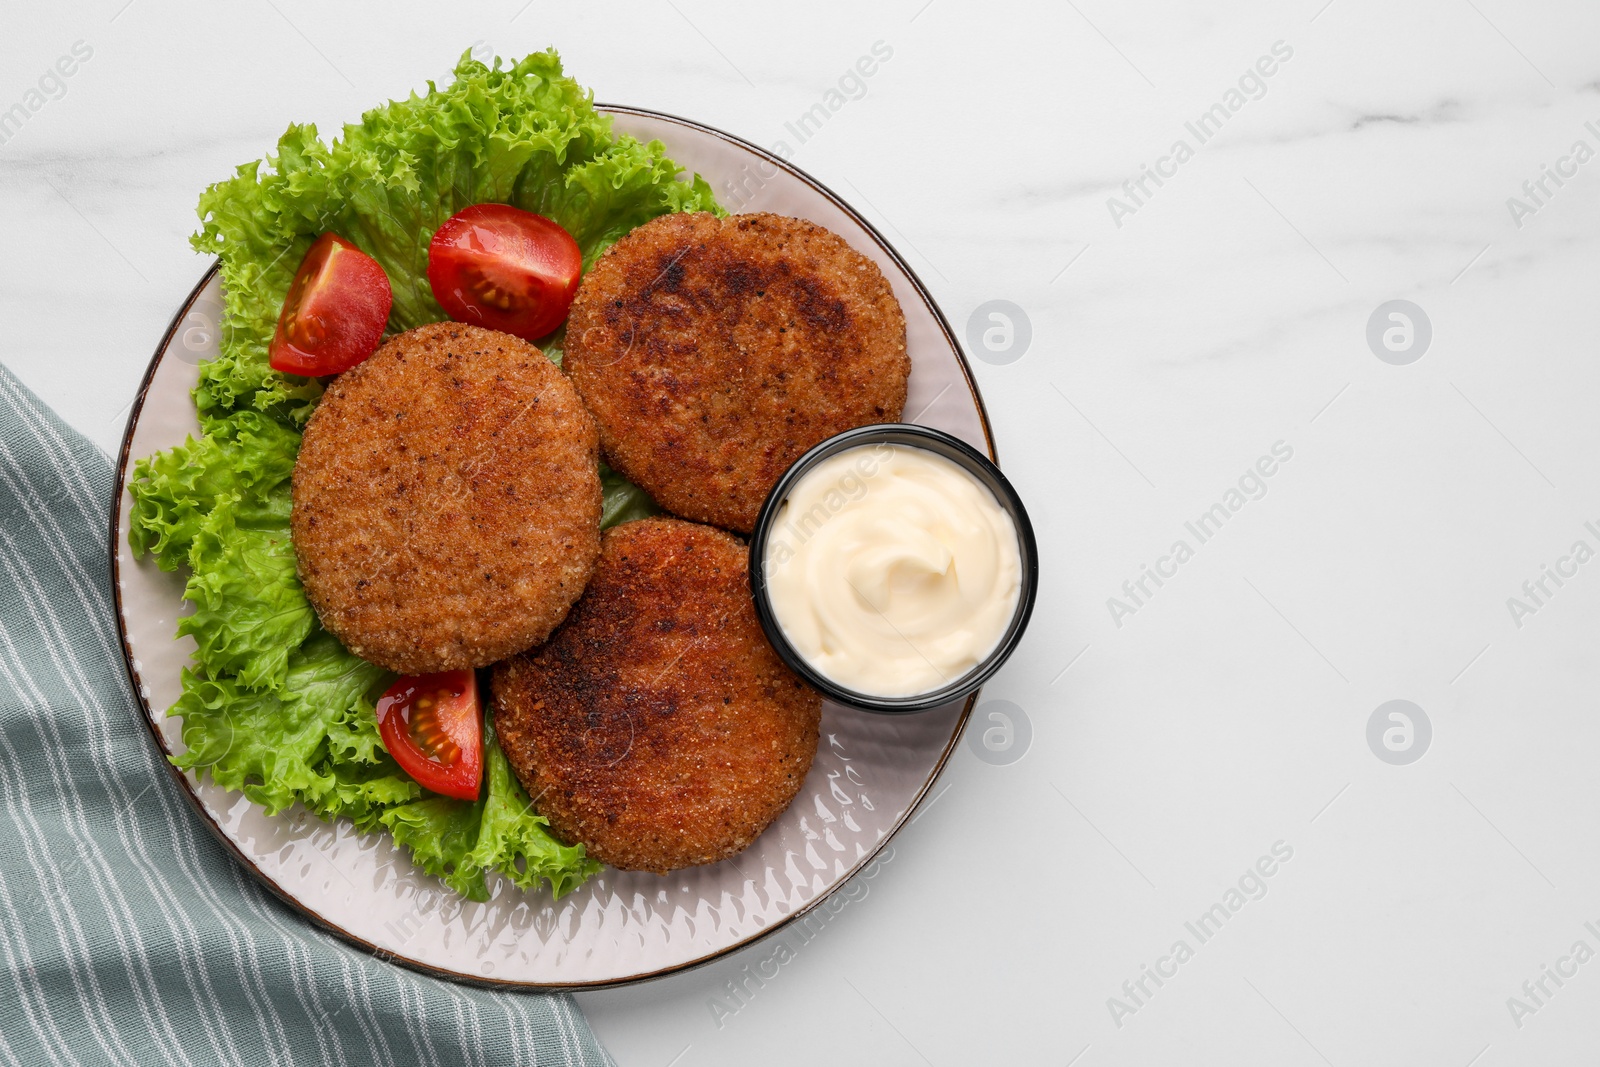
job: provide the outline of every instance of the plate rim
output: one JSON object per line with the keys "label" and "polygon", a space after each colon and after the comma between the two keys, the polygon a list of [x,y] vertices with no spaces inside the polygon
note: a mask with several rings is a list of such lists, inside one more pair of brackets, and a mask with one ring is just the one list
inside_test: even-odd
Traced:
{"label": "plate rim", "polygon": [[[443,968],[381,947],[326,918],[263,871],[223,829],[207,809],[186,775],[171,762],[171,754],[150,703],[131,647],[122,596],[120,556],[122,500],[127,491],[132,438],[156,372],[177,331],[201,293],[220,271],[220,260],[214,260],[176,310],[149,361],[132,404],[119,448],[109,517],[108,562],[119,642],[126,675],[142,713],[141,717],[168,773],[211,836],[262,886],[315,927],[382,960],[428,976],[473,987],[510,992],[566,992],[610,989],[652,981],[693,970],[755,945],[811,914],[851,879],[872,864],[907,825],[946,768],[982,691],[968,695],[948,742],[900,818],[849,873],[807,903],[766,928],[705,955],[670,966],[623,977],[568,983],[552,983],[499,979]],[[661,120],[719,138],[754,154],[797,178],[827,199],[869,233],[905,275],[934,318],[951,347],[976,409],[990,460],[999,465],[989,415],[963,347],[925,283],[883,234],[843,198],[798,166],[737,135],[677,115],[640,107],[596,103],[594,108],[609,115],[626,114]]]}

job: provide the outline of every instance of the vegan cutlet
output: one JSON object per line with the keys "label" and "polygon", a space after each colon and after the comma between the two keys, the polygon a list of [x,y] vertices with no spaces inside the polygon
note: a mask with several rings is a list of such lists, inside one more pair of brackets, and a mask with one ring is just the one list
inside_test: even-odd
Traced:
{"label": "vegan cutlet", "polygon": [[819,738],[820,697],[784,666],[760,629],[749,594],[746,548],[720,529],[657,517],[616,526],[604,535],[599,564],[586,592],[548,643],[496,666],[492,682],[494,718],[503,749],[537,809],[561,840],[585,845],[589,855],[616,868],[660,872],[720,861],[743,850],[790,804],[810,768]]}
{"label": "vegan cutlet", "polygon": [[389,340],[372,357],[333,380],[309,421],[293,476],[292,532],[301,581],[323,625],[357,655],[404,675],[488,665],[546,639],[581,594],[598,558],[601,503],[595,424],[566,377],[532,344],[503,333],[450,322],[421,326]]}
{"label": "vegan cutlet", "polygon": [[829,230],[804,220],[764,213],[717,217],[706,212],[660,216],[624,236],[600,258],[582,282],[569,317],[563,366],[597,420],[605,460],[676,515],[749,533],[768,490],[795,459],[825,438],[859,425],[898,421],[903,411],[910,368],[902,309],[878,266]]}

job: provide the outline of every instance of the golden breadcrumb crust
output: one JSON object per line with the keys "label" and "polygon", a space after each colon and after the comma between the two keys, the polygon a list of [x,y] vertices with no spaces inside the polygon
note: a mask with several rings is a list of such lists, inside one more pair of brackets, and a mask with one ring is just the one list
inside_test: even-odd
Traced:
{"label": "golden breadcrumb crust", "polygon": [[664,215],[633,230],[609,249],[584,278],[569,317],[563,366],[598,421],[602,450],[608,462],[677,515],[743,532],[750,532],[764,498],[783,471],[808,448],[837,433],[864,424],[898,421],[903,411],[910,368],[902,309],[878,266],[835,234],[808,221],[763,213],[717,218],[707,212]]}
{"label": "golden breadcrumb crust", "polygon": [[566,377],[533,345],[504,333],[446,321],[399,334],[330,385],[307,426],[293,477],[292,532],[302,583],[323,625],[361,657],[405,675],[484,666],[545,640],[581,594],[598,558],[601,502],[595,424]]}
{"label": "golden breadcrumb crust", "polygon": [[742,851],[790,804],[810,768],[818,743],[821,700],[780,661],[758,624],[748,588],[746,548],[719,529],[658,517],[624,524],[605,533],[599,565],[582,599],[546,644],[496,666],[491,685],[500,744],[537,808],[561,840],[584,844],[592,857],[621,869],[662,872],[719,861]]}

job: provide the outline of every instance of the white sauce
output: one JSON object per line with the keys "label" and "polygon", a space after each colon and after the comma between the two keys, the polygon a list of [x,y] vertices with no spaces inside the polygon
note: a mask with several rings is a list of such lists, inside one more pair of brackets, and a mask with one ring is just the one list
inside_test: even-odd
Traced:
{"label": "white sauce", "polygon": [[956,681],[980,664],[998,644],[1017,609],[1021,582],[1021,555],[1015,525],[987,488],[956,463],[923,448],[875,444],[846,450],[817,464],[793,485],[767,539],[765,566],[769,598],[778,623],[794,647],[819,673],[848,689],[869,696],[900,697],[929,692]]}

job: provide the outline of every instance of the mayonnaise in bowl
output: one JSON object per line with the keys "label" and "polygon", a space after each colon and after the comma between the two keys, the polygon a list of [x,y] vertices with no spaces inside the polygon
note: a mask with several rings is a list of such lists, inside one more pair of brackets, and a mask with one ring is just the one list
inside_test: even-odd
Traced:
{"label": "mayonnaise in bowl", "polygon": [[847,692],[873,698],[906,698],[948,689],[991,658],[1014,625],[1025,584],[1022,540],[1012,514],[970,470],[938,451],[902,440],[879,440],[843,448],[808,465],[782,490],[782,499],[764,526],[760,549],[765,596],[772,616],[791,649],[817,674]]}

